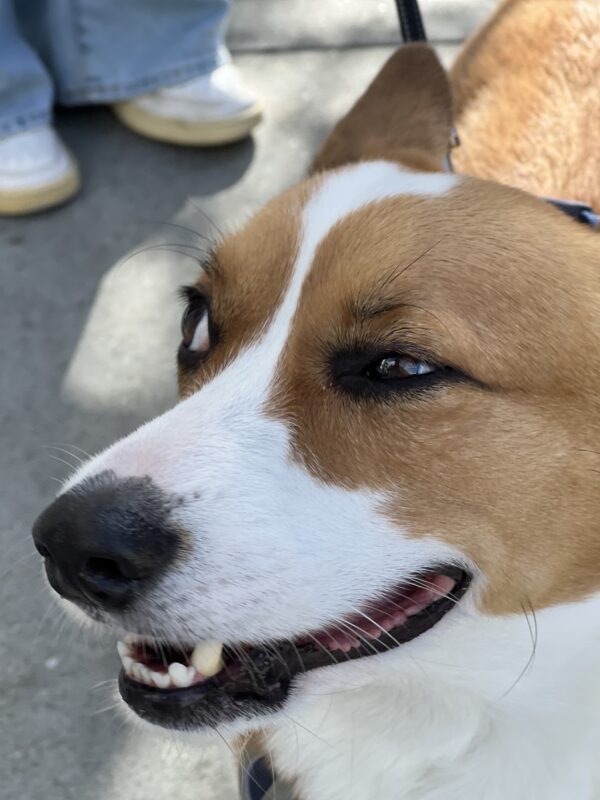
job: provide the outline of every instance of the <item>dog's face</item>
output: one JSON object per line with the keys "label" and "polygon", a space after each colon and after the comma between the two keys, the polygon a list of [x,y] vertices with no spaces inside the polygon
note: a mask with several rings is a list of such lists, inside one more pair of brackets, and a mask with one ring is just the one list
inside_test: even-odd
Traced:
{"label": "dog's face", "polygon": [[[448,131],[447,115],[431,113],[430,129],[423,124],[385,161],[386,139],[367,139],[368,161],[341,165],[350,115],[319,156],[320,172],[271,203],[240,232],[216,247],[196,285],[188,290],[179,360],[181,403],[85,464],[35,526],[36,543],[46,558],[51,585],[93,618],[133,637],[120,645],[125,668],[119,685],[126,702],[145,719],[167,727],[196,728],[259,722],[314,692],[325,675],[328,687],[373,681],[427,645],[442,659],[453,638],[484,618],[575,601],[600,589],[597,481],[600,457],[590,442],[590,419],[597,418],[600,383],[600,286],[591,236],[542,202],[509,188],[437,171]],[[432,146],[416,154],[413,142],[421,135]]]}

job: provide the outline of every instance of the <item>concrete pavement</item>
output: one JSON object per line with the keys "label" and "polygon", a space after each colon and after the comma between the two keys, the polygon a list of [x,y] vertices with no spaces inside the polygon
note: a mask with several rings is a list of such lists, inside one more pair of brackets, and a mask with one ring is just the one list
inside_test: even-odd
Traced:
{"label": "concrete pavement", "polygon": [[[234,796],[228,749],[168,740],[135,732],[115,707],[113,680],[117,667],[113,640],[100,640],[73,627],[49,601],[30,542],[29,527],[71,465],[169,406],[174,400],[174,360],[180,312],[175,288],[195,275],[195,264],[178,244],[205,246],[203,237],[236,227],[255,208],[300,177],[331,122],[347,109],[398,40],[392,0],[375,0],[370,5],[358,0],[238,0],[229,36],[240,67],[265,100],[268,115],[253,140],[211,152],[177,149],[137,138],[121,127],[106,108],[83,109],[60,113],[58,126],[82,165],[83,194],[67,207],[29,219],[0,221],[1,448],[2,500],[0,507],[2,558],[0,562],[0,800],[167,800],[231,800]],[[452,58],[458,42],[492,6],[496,0],[423,0],[427,24],[446,62]]]}

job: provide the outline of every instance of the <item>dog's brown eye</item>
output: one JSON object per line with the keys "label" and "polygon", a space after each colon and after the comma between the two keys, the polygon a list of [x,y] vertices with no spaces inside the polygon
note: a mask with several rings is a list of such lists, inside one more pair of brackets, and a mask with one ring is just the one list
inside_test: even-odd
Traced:
{"label": "dog's brown eye", "polygon": [[368,365],[365,371],[365,376],[373,380],[377,380],[381,381],[402,379],[431,374],[437,370],[436,366],[427,362],[416,359],[406,355],[389,355],[379,359],[375,360]]}
{"label": "dog's brown eye", "polygon": [[210,340],[208,314],[208,310],[206,304],[201,301],[189,305],[183,315],[181,327],[182,331],[183,345],[190,351],[200,353],[206,352],[209,348]]}
{"label": "dog's brown eye", "polygon": [[425,353],[421,355],[417,352],[413,355],[403,352],[379,352],[373,348],[369,351],[361,350],[340,352],[333,357],[331,363],[332,376],[335,384],[356,397],[391,400],[398,399],[402,396],[412,397],[458,381],[469,381],[468,376],[447,365],[443,365],[433,358],[429,359]]}

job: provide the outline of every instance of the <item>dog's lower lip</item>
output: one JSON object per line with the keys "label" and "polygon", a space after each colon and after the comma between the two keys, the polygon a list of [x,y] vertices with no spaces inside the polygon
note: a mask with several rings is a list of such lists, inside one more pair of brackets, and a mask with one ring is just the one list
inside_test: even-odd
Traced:
{"label": "dog's lower lip", "polygon": [[149,686],[130,677],[122,669],[119,679],[119,690],[124,700],[140,717],[160,726],[187,729],[204,725],[208,716],[215,725],[221,709],[227,708],[227,721],[239,716],[247,716],[249,706],[253,715],[275,711],[282,707],[290,691],[294,678],[312,670],[382,653],[413,640],[433,627],[452,609],[468,589],[472,578],[466,571],[453,567],[447,567],[434,572],[453,579],[454,585],[450,592],[427,605],[422,611],[411,616],[395,628],[381,632],[378,637],[346,650],[329,650],[313,637],[303,639],[304,643],[289,641],[271,644],[267,647],[253,647],[245,652],[242,659],[236,658],[235,651],[225,647],[225,663],[221,671],[212,677],[188,687],[162,689]]}

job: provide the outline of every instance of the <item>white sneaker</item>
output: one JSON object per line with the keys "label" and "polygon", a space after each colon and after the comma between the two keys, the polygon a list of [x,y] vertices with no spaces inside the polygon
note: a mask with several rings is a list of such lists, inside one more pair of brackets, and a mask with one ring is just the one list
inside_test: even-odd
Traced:
{"label": "white sneaker", "polygon": [[30,213],[60,204],[75,194],[80,185],[79,171],[76,163],[52,127],[45,125],[0,139],[0,215],[17,215]]}
{"label": "white sneaker", "polygon": [[148,137],[172,143],[197,146],[223,144],[239,140],[247,136],[260,120],[262,113],[261,105],[256,96],[243,84],[240,74],[234,65],[226,63],[207,75],[203,75],[173,86],[163,88],[114,105],[114,111],[123,123],[136,132]]}

